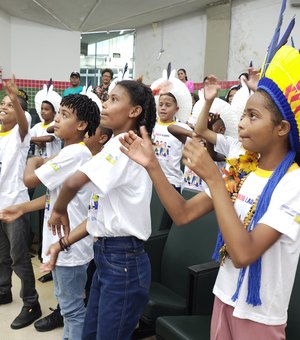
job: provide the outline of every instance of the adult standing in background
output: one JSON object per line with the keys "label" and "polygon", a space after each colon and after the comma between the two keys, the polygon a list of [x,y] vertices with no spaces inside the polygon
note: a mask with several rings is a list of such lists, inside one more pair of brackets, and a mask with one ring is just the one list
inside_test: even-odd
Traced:
{"label": "adult standing in background", "polygon": [[80,94],[78,93],[82,92],[83,88],[80,84],[80,73],[75,71],[73,71],[70,75],[70,84],[71,86],[64,90],[63,94],[62,96],[64,97],[70,94]]}
{"label": "adult standing in background", "polygon": [[107,68],[101,71],[102,82],[101,85],[96,86],[94,90],[94,91],[103,103],[104,102],[108,99],[108,89],[113,77],[113,71],[109,68]]}
{"label": "adult standing in background", "polygon": [[177,73],[179,80],[180,80],[185,83],[185,84],[188,88],[191,94],[192,93],[194,92],[194,84],[193,82],[188,80],[186,70],[182,68],[178,70]]}

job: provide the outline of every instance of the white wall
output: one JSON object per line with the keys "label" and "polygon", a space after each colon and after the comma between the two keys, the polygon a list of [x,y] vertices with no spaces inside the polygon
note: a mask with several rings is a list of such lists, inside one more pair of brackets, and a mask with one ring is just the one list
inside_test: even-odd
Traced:
{"label": "white wall", "polygon": [[17,78],[22,79],[37,79],[46,80],[51,78],[56,81],[68,81],[71,72],[80,68],[80,32],[73,32],[61,30],[16,18],[10,17],[0,12],[0,31],[5,33],[5,44],[2,44],[0,59],[0,64],[3,68],[4,78],[10,77],[11,73],[15,73]]}
{"label": "white wall", "polygon": [[0,33],[1,41],[0,63],[0,66],[3,70],[3,78],[7,78],[8,74],[8,72],[7,71],[11,69],[11,44],[10,23],[10,16],[9,16],[2,11],[0,11],[0,29],[1,35]]}
{"label": "white wall", "polygon": [[[233,80],[237,79],[238,75],[246,70],[251,59],[253,62],[253,66],[257,68],[261,67],[269,44],[274,33],[278,18],[281,6],[281,0],[232,0],[232,7],[231,30],[228,75],[228,79]],[[292,7],[287,0],[287,7],[284,16],[283,25],[281,31],[282,35],[292,17],[296,14],[296,23],[294,28],[292,34],[296,47],[300,48],[300,8]]]}
{"label": "white wall", "polygon": [[[203,77],[205,40],[206,34],[206,15],[202,12],[198,12],[191,14],[178,17],[162,22],[158,23],[157,28],[148,25],[137,29],[136,34],[135,77],[143,75],[145,83],[150,84],[155,80],[161,77],[163,69],[167,67],[168,62],[171,62],[173,68],[177,69],[182,68],[186,69],[187,73],[189,79],[195,82],[201,82]],[[157,61],[159,52],[162,46],[165,51]]]}

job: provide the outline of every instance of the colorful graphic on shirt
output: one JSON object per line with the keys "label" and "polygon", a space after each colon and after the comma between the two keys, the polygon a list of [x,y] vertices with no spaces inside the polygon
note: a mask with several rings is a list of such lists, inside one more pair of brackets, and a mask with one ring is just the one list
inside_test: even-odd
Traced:
{"label": "colorful graphic on shirt", "polygon": [[57,171],[62,167],[60,165],[55,163],[51,161],[49,161],[49,165],[55,170],[53,171]]}
{"label": "colorful graphic on shirt", "polygon": [[170,155],[171,146],[167,144],[167,142],[156,140],[154,143],[154,151],[157,158],[162,159],[168,160]]}
{"label": "colorful graphic on shirt", "polygon": [[184,186],[189,188],[199,190],[203,190],[203,182],[201,178],[197,175],[190,169],[186,169],[186,170],[184,174]]}
{"label": "colorful graphic on shirt", "polygon": [[97,216],[99,205],[99,195],[95,194],[94,193],[91,197],[89,204],[88,211],[88,221],[97,221]]}
{"label": "colorful graphic on shirt", "polygon": [[109,154],[104,158],[113,165],[115,165],[115,164],[117,161],[117,157],[112,156],[114,155]]}
{"label": "colorful graphic on shirt", "polygon": [[50,210],[50,192],[47,188],[46,193],[46,199],[45,206],[45,210],[48,211]]}

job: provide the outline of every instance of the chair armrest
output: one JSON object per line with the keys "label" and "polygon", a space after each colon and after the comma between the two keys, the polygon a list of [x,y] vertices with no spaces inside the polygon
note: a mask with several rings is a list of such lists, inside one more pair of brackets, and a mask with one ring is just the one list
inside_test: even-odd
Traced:
{"label": "chair armrest", "polygon": [[188,267],[189,277],[188,285],[187,304],[187,314],[208,315],[212,313],[213,304],[214,300],[214,296],[212,292],[219,268],[219,263],[213,261]]}
{"label": "chair armrest", "polygon": [[145,250],[148,254],[150,260],[151,266],[151,281],[161,282],[161,261],[164,248],[166,241],[168,236],[169,230],[160,230],[162,231],[158,231],[153,235],[151,235],[149,239],[145,242]]}

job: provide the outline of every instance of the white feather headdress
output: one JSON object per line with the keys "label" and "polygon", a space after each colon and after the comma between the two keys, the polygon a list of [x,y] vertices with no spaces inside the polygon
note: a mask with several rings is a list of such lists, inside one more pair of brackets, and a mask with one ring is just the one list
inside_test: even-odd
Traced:
{"label": "white feather headdress", "polygon": [[168,66],[168,70],[163,70],[162,77],[153,82],[151,86],[152,92],[155,97],[156,104],[158,107],[159,96],[166,93],[170,92],[176,99],[179,109],[176,113],[176,118],[182,122],[187,122],[190,117],[192,108],[192,100],[191,95],[188,89],[184,83],[174,76],[177,74],[175,69],[170,72],[170,63]]}
{"label": "white feather headdress", "polygon": [[53,90],[53,86],[51,78],[48,87],[45,83],[43,86],[43,89],[37,92],[35,96],[35,108],[38,114],[41,121],[42,121],[41,112],[41,106],[43,101],[47,101],[51,103],[53,106],[56,113],[58,112],[62,98],[57,92]]}

